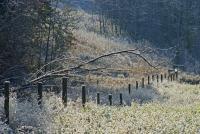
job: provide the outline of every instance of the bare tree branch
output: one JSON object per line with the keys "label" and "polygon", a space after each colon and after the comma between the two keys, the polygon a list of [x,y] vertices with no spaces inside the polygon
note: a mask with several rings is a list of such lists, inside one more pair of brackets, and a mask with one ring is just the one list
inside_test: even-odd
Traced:
{"label": "bare tree branch", "polygon": [[55,63],[56,62],[60,62],[66,60],[71,60],[80,59],[76,57],[68,58],[64,57],[66,58],[58,58],[49,62],[41,67],[38,71],[37,69],[37,72],[33,73],[35,74],[32,74],[31,78],[36,77],[39,73],[44,72],[42,70],[46,67],[50,65]]}
{"label": "bare tree branch", "polygon": [[[39,77],[30,81],[30,83],[33,83],[41,80],[48,77],[55,76],[63,76],[63,73],[64,73],[66,77],[68,75],[70,71],[74,70],[79,69],[84,66],[91,63],[96,62],[96,61],[101,59],[107,57],[114,55],[125,53],[127,53],[135,55],[142,59],[150,66],[156,69],[158,69],[157,66],[152,65],[149,61],[138,52],[138,53],[134,51],[136,51],[139,49],[132,49],[130,50],[126,50],[115,52],[110,53],[108,54],[102,55],[98,57],[91,60],[85,62],[74,67],[65,69],[52,72],[46,73],[46,74]],[[62,75],[60,75],[61,73]]]}

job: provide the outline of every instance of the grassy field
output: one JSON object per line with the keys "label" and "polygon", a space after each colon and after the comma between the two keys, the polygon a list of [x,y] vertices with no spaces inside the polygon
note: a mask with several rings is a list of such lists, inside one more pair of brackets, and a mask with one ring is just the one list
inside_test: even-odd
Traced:
{"label": "grassy field", "polygon": [[[38,106],[35,97],[30,101],[17,102],[14,96],[11,101],[11,127],[14,128],[16,133],[25,132],[26,131],[38,133],[84,133],[92,134],[95,133],[117,133],[121,134],[128,133],[192,133],[196,134],[200,133],[200,85],[194,85],[181,84],[174,82],[170,83],[166,82],[163,84],[154,84],[152,85],[156,90],[160,97],[156,97],[149,102],[139,103],[135,101],[132,102],[131,106],[118,106],[98,105],[93,101],[88,102],[85,108],[82,108],[80,98],[76,102],[72,101],[68,102],[68,106],[64,108],[60,97],[49,93],[44,95],[42,109]],[[1,126],[0,132],[7,131],[6,127]],[[134,89],[132,94],[138,94]],[[2,112],[2,104],[1,106],[1,114]],[[141,91],[140,93],[145,96]]]}
{"label": "grassy field", "polygon": [[54,118],[56,123],[58,127],[57,132],[60,133],[122,133],[120,134],[127,133],[200,133],[200,87],[198,86],[183,85],[176,83],[172,83],[166,84],[157,88],[159,93],[163,96],[163,100],[154,100],[153,102],[142,104],[135,103],[133,102],[131,107],[119,107],[115,106],[111,107],[107,106],[97,106],[93,102],[89,103],[85,109],[76,106],[70,105],[69,108],[64,109],[61,113]]}

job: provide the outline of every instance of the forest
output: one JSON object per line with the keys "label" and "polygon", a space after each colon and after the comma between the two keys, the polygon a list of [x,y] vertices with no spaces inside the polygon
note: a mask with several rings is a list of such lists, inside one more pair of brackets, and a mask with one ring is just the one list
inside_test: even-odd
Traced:
{"label": "forest", "polygon": [[67,134],[71,133],[90,134],[96,133],[101,134],[121,134],[128,133],[132,134],[167,133],[181,133],[185,134],[192,133],[196,134],[200,133],[200,20],[200,1],[195,0],[101,0],[0,0],[0,133],[11,134]]}
{"label": "forest", "polygon": [[[99,18],[100,22],[100,33],[106,34],[108,29],[107,27],[111,27],[111,32],[117,36],[129,37],[129,40],[134,41],[146,40],[150,42],[155,46],[160,48],[164,48],[175,47],[177,53],[177,57],[174,61],[176,65],[184,65],[187,71],[188,66],[194,66],[199,64],[199,52],[200,47],[199,43],[200,41],[198,36],[200,32],[199,23],[200,25],[200,4],[198,0],[191,1],[189,0],[175,0],[177,1],[165,0],[162,1],[158,0],[120,0],[96,0],[86,4],[81,4],[83,9],[87,8],[86,9],[88,12],[100,15]],[[191,60],[191,56],[193,60],[193,65],[188,65],[188,60]],[[196,72],[200,72],[197,68]],[[89,7],[86,5],[90,5]]]}

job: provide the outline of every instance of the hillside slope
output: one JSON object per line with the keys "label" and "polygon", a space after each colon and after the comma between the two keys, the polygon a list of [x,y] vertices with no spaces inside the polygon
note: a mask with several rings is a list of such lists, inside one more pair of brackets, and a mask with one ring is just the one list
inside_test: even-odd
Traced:
{"label": "hillside slope", "polygon": [[78,29],[73,32],[76,38],[76,45],[72,46],[68,53],[68,57],[73,57],[78,59],[71,61],[67,62],[66,60],[65,68],[74,66],[106,54],[120,51],[138,49],[135,53],[141,54],[148,62],[154,66],[164,63],[156,68],[149,65],[145,60],[138,56],[133,54],[128,53],[118,54],[102,58],[91,64],[84,66],[84,68],[89,69],[102,68],[96,71],[92,71],[85,76],[88,77],[92,77],[93,83],[102,77],[110,79],[105,83],[113,83],[113,80],[117,80],[119,84],[112,84],[116,86],[122,84],[121,87],[129,82],[129,81],[121,79],[122,83],[118,81],[121,77],[125,77],[133,82],[136,79],[140,79],[145,76],[152,74],[156,74],[161,72],[165,73],[170,66],[170,59],[166,57],[163,53],[153,48],[149,42],[143,41],[138,42],[134,43],[130,43],[124,39],[113,36],[112,37],[99,34],[95,29],[98,27],[98,23],[96,21],[96,17],[89,14],[83,11],[79,11],[80,18],[80,22],[78,24]]}
{"label": "hillside slope", "polygon": [[[167,48],[175,46],[175,51],[178,51],[176,58],[173,59],[173,63],[184,66],[184,71],[193,72],[199,75],[200,71],[199,50],[200,48],[198,35],[200,31],[197,23],[199,18],[194,16],[199,16],[199,4],[194,4],[200,2],[189,2],[189,4],[185,1],[181,1],[179,0],[174,2],[170,1],[165,1],[161,2],[157,1],[149,1],[121,0],[117,1],[113,0],[108,1],[106,0],[98,1],[86,0],[82,1],[78,0],[71,1],[75,7],[84,10],[84,11],[98,16],[97,20],[99,32],[106,34],[109,34],[110,29],[112,29],[112,34],[123,36],[125,38],[129,37],[129,40],[136,41],[146,40],[152,43],[152,46],[162,48]],[[183,7],[179,7],[180,4]]]}

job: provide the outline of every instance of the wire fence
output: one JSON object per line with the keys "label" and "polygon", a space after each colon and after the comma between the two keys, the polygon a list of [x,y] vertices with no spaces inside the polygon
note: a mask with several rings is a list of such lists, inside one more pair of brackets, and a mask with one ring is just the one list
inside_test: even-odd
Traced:
{"label": "wire fence", "polygon": [[[3,93],[4,95],[5,100],[4,101],[4,109],[6,117],[6,123],[9,124],[9,103],[10,93],[14,93],[19,92],[24,90],[28,91],[27,90],[33,91],[31,90],[36,89],[37,95],[38,105],[42,105],[43,93],[45,90],[46,92],[48,88],[59,88],[58,85],[46,85],[40,82],[39,82],[36,84],[32,84],[24,85],[18,88],[12,88],[10,87],[10,83],[9,81],[5,81],[4,83],[5,84],[0,86],[0,93]],[[165,80],[169,82],[178,80],[178,72],[174,72],[176,73],[169,73],[167,77],[167,74],[151,75],[153,76],[148,75],[147,77],[143,77],[141,81],[141,86],[138,81],[134,82],[136,83],[134,84],[129,83],[127,86],[127,91],[126,93],[130,95],[131,94],[133,89],[137,90],[140,88],[144,88],[150,85],[154,82],[159,83],[163,83],[164,79]],[[117,97],[119,101],[119,105],[125,105],[124,101],[122,101],[128,97],[124,94],[120,92],[115,94],[115,96],[114,97],[112,93],[101,93],[100,91],[96,90],[93,93],[93,100],[95,100],[98,106],[104,100],[101,100],[102,96],[108,96],[103,98],[107,98],[107,104],[111,106],[114,104],[114,98],[116,98]],[[60,86],[63,105],[67,107],[67,103],[70,96],[69,91],[69,78],[65,77],[63,79],[62,77],[62,82],[59,84],[62,86]],[[81,91],[79,90],[81,93],[79,97],[81,97],[82,103],[82,105],[84,108],[88,100],[88,90],[86,86],[84,85],[82,85]],[[97,85],[99,82],[100,81],[97,81]]]}

